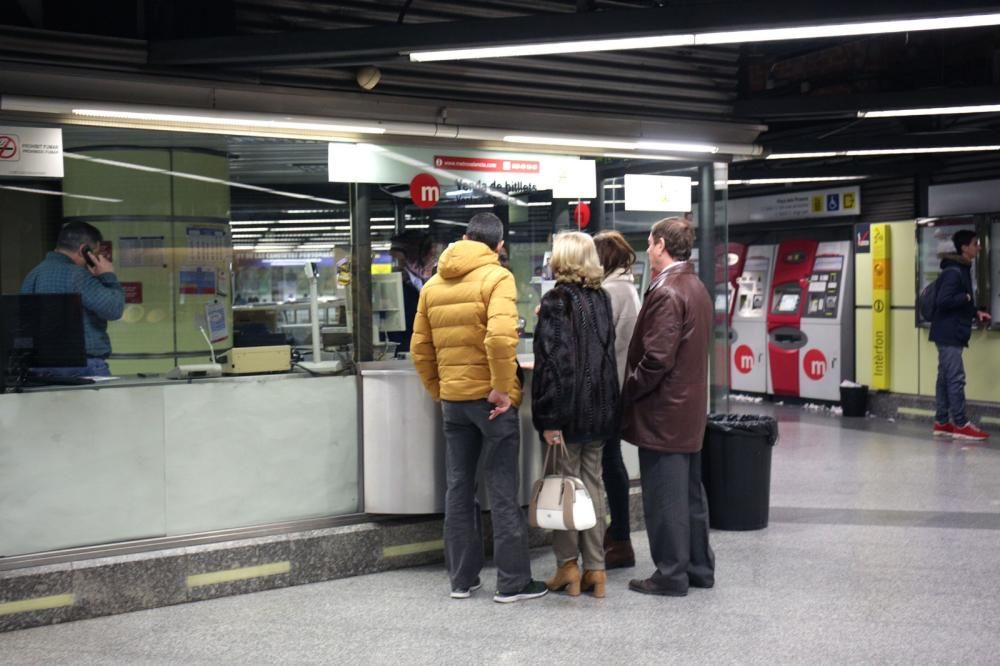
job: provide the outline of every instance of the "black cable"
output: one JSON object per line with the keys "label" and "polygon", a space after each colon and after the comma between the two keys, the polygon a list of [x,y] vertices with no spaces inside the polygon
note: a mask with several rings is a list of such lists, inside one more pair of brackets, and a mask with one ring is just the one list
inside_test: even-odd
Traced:
{"label": "black cable", "polygon": [[399,14],[397,21],[400,25],[403,23],[407,11],[412,3],[413,0],[405,0]]}

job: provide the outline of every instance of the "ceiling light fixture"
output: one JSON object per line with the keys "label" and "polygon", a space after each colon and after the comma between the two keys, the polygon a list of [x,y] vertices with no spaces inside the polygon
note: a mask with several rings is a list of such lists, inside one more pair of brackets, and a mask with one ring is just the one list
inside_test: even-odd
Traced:
{"label": "ceiling light fixture", "polygon": [[212,115],[202,115],[171,112],[108,109],[104,108],[72,108],[71,113],[76,116],[180,124],[246,127],[256,129],[272,130],[277,129],[319,131],[342,133],[385,134],[386,128],[360,124],[297,120],[293,117],[275,118],[254,114],[217,112]]}
{"label": "ceiling light fixture", "polygon": [[[763,178],[739,179],[733,179],[716,181],[716,186],[746,186],[765,185],[788,184],[812,183],[855,181],[869,177],[864,175],[858,176],[816,177]],[[695,186],[699,185],[699,181],[692,181],[691,185]]]}
{"label": "ceiling light fixture", "polygon": [[980,27],[1000,25],[1000,13],[985,13],[960,16],[813,25],[758,29],[603,39],[486,46],[478,47],[404,52],[412,62],[419,62],[529,56],[687,46],[732,44],[852,36]]}
{"label": "ceiling light fixture", "polygon": [[864,149],[808,153],[775,153],[767,156],[766,159],[799,159],[837,157],[857,157],[903,155],[967,152],[984,152],[1000,150],[1000,145],[980,145],[976,146],[955,146],[871,149]]}
{"label": "ceiling light fixture", "polygon": [[857,116],[862,118],[912,117],[917,116],[966,114],[983,113],[993,113],[1000,112],[1000,104],[985,104],[983,105],[957,106],[943,107],[898,109],[890,110],[858,111]]}

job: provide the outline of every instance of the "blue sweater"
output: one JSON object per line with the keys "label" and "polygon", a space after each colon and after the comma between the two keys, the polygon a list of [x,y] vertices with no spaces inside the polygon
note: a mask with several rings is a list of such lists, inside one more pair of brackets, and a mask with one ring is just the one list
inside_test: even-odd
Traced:
{"label": "blue sweater", "polygon": [[120,319],[124,310],[124,291],[114,273],[105,273],[95,278],[86,268],[76,265],[68,256],[52,250],[26,277],[21,288],[21,294],[43,294],[80,293],[84,314],[84,331],[87,357],[106,358],[112,353],[110,339],[106,331],[108,321]]}
{"label": "blue sweater", "polygon": [[[929,339],[938,345],[951,346],[968,346],[971,337],[972,323],[976,316],[977,309],[973,300],[971,265],[969,261],[957,255],[944,255],[941,264],[942,272],[939,279],[935,312],[930,331]],[[958,270],[943,270],[955,266]]]}

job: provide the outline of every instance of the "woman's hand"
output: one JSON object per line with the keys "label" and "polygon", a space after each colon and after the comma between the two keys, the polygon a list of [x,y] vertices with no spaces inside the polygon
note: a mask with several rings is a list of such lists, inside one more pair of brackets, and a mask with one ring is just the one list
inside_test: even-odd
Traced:
{"label": "woman's hand", "polygon": [[545,430],[543,433],[543,438],[549,446],[557,446],[563,444],[562,430]]}

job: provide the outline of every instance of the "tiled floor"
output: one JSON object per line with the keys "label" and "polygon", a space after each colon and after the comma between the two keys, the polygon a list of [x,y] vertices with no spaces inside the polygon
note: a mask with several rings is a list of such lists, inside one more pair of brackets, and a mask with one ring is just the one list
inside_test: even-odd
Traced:
{"label": "tiled floor", "polygon": [[[771,527],[757,532],[712,532],[718,567],[715,590],[693,590],[687,598],[651,598],[627,591],[628,578],[650,572],[645,534],[635,535],[639,567],[611,572],[608,598],[552,596],[504,607],[491,601],[492,570],[484,571],[485,587],[469,600],[451,601],[442,567],[424,567],[29,630],[0,635],[0,664],[422,663],[767,664],[1000,663],[1000,447],[935,441],[924,426],[848,419],[778,407],[782,435],[773,456]],[[544,578],[553,568],[552,556],[545,550],[534,552],[534,575]],[[768,410],[766,406],[748,405],[746,411]]]}

